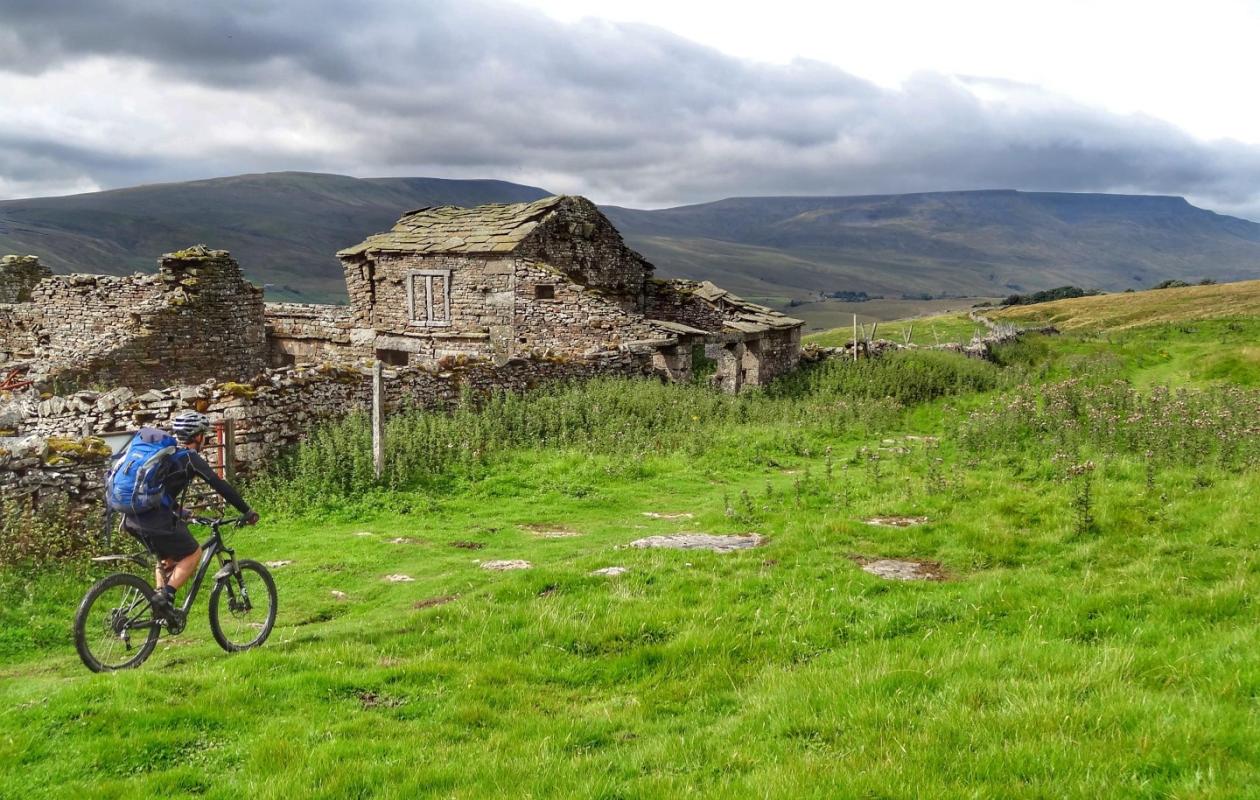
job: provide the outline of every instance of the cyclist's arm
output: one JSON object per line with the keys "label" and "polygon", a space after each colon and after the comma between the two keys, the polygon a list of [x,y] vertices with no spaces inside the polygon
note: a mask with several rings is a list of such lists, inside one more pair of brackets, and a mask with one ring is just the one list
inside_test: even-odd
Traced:
{"label": "cyclist's arm", "polygon": [[252,514],[252,510],[238,492],[227,482],[219,477],[201,455],[193,451],[188,451],[189,464],[194,474],[200,477],[239,511],[244,515]]}

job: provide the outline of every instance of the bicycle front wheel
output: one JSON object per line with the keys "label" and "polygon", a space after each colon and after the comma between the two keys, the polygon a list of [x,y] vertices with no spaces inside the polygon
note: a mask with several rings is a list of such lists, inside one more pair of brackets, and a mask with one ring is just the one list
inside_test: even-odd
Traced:
{"label": "bicycle front wheel", "polygon": [[277,593],[273,577],[262,564],[251,560],[237,560],[237,573],[225,577],[216,584],[209,598],[209,613],[211,630],[218,644],[227,652],[238,652],[259,646],[267,639],[274,625],[277,611]]}
{"label": "bicycle front wheel", "polygon": [[160,632],[160,624],[154,615],[151,604],[152,588],[142,579],[129,573],[117,573],[101,579],[85,595],[75,615],[74,634],[76,649],[83,663],[95,673],[137,667],[147,659],[154,649]]}

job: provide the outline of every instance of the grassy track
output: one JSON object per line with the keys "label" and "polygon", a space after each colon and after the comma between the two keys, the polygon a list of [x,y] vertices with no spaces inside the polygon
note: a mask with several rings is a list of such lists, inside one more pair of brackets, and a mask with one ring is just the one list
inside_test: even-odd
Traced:
{"label": "grassy track", "polygon": [[[1256,395],[1237,374],[1202,375],[1189,368],[1210,354],[1246,348],[1257,322],[1235,319],[1177,337],[1187,350],[1165,360],[1149,352],[1168,331],[1158,327],[1111,336],[1035,338],[1004,350],[1005,372],[933,357],[820,376],[788,393],[709,403],[697,389],[615,388],[497,409],[493,417],[399,426],[428,449],[457,436],[497,445],[435,460],[401,444],[394,490],[372,489],[312,451],[257,494],[275,507],[307,510],[235,535],[242,556],[294,562],[276,570],[283,608],[272,640],[259,651],[229,657],[216,648],[202,616],[137,672],[95,677],[81,668],[68,641],[69,615],[92,577],[82,569],[0,573],[7,604],[0,614],[0,797],[174,797],[1136,797],[1232,798],[1251,795],[1260,777],[1260,634],[1251,600],[1260,590],[1260,510],[1260,472],[1254,458]],[[679,530],[765,533],[764,547],[726,554],[624,548],[634,538]],[[941,563],[948,581],[893,583],[861,571],[851,556],[921,558]],[[879,528],[861,520],[890,513],[929,517],[921,527]],[[489,573],[476,560],[521,558],[535,564],[528,572]],[[616,434],[616,424],[656,420],[652,435]],[[904,404],[875,400],[889,390],[882,373],[896,374]],[[562,527],[579,535],[546,539],[522,526]],[[345,446],[354,441],[352,420],[324,437]],[[1168,397],[1149,387],[1165,382],[1202,390]],[[588,574],[614,564],[631,570],[613,579]],[[687,520],[648,519],[647,512],[693,513]],[[1222,332],[1238,339],[1221,351]]]}

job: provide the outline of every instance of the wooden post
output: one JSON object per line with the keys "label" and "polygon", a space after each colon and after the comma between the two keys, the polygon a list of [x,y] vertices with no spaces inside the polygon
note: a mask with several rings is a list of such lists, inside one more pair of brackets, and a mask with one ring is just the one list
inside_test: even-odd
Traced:
{"label": "wooden post", "polygon": [[228,418],[222,422],[222,458],[224,479],[230,482],[235,480],[236,445],[236,428],[234,419]]}
{"label": "wooden post", "polygon": [[383,379],[383,363],[378,359],[374,364],[372,382],[372,434],[374,471],[375,477],[378,481],[382,479],[384,471],[384,419],[383,406],[384,402]]}
{"label": "wooden post", "polygon": [[877,321],[873,323],[869,339],[872,343],[875,339],[878,325]]}
{"label": "wooden post", "polygon": [[853,360],[858,361],[858,322],[856,312],[853,316]]}

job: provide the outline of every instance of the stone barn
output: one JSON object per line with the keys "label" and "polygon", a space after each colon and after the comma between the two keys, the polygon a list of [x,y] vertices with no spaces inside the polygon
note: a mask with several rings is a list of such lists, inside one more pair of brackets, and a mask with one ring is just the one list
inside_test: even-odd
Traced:
{"label": "stone barn", "polygon": [[762,382],[795,366],[799,359],[801,322],[762,306],[747,303],[710,284],[653,279],[653,265],[627,246],[611,222],[585,197],[558,196],[527,203],[462,208],[449,206],[418,209],[403,216],[390,231],[370,236],[360,244],[340,251],[351,305],[351,341],[357,346],[392,365],[438,363],[445,359],[491,359],[500,363],[520,356],[587,357],[610,351],[629,350],[650,356],[659,371],[677,380],[691,377],[693,366],[706,356],[717,362],[717,382],[730,391]]}

